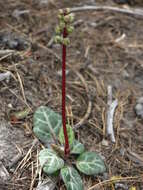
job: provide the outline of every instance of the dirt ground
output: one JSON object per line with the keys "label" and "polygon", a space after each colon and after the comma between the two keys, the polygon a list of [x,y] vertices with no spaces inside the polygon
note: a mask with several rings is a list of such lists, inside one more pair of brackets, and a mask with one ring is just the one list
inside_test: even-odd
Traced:
{"label": "dirt ground", "polygon": [[[93,190],[128,190],[134,187],[138,190],[143,190],[143,120],[135,114],[135,109],[136,101],[143,96],[143,65],[142,61],[143,57],[143,17],[134,15],[129,15],[105,10],[103,11],[89,11],[76,13],[74,25],[75,29],[71,36],[71,43],[68,49],[67,64],[67,108],[71,110],[73,114],[72,118],[75,125],[83,119],[84,121],[75,134],[88,150],[97,152],[101,154],[107,166],[107,172],[97,177],[87,177],[83,176],[85,190],[98,184]],[[39,179],[36,173],[37,169],[37,155],[41,148],[41,144],[35,140],[32,130],[33,125],[32,120],[33,114],[36,108],[41,105],[47,105],[61,114],[61,46],[53,43],[53,39],[55,28],[58,22],[57,17],[57,9],[67,7],[74,7],[86,5],[104,5],[122,7],[126,5],[120,5],[110,0],[105,1],[101,0],[81,0],[46,1],[42,0],[0,0],[0,50],[8,49],[13,51],[0,56],[0,69],[1,73],[8,71],[12,73],[9,81],[4,80],[0,82],[0,144],[0,163],[6,171],[9,180],[4,181],[0,179],[0,190],[31,190],[36,188]],[[107,88],[110,84],[113,89],[113,99],[118,99],[118,105],[114,117],[114,127],[116,143],[112,143],[106,134],[107,94]],[[17,121],[13,121],[12,114],[25,109],[30,108],[30,113],[24,118]],[[60,179],[57,184],[57,189],[64,190],[65,188]],[[122,179],[113,183],[109,180],[113,178],[122,177]],[[143,8],[142,4],[133,4],[134,7]],[[90,116],[87,118],[83,118],[87,111]],[[89,101],[93,105],[89,108]]]}

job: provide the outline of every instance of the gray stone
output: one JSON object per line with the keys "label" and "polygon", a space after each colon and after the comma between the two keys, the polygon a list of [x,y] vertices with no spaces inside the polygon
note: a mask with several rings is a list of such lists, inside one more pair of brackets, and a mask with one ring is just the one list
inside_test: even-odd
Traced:
{"label": "gray stone", "polygon": [[143,118],[143,97],[140,97],[137,101],[137,103],[135,107],[135,111],[137,115],[138,116],[142,118]]}

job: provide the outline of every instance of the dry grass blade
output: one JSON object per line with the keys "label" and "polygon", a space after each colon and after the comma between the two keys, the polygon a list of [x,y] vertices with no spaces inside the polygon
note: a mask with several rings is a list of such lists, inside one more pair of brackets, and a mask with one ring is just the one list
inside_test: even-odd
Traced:
{"label": "dry grass blade", "polygon": [[73,107],[70,106],[66,107],[66,111],[67,119],[68,124],[72,126],[73,127],[74,126],[73,121],[73,117],[72,108]]}
{"label": "dry grass blade", "polygon": [[25,102],[27,105],[27,103],[24,91],[23,83],[19,74],[16,68],[16,73],[20,84],[22,95]]}
{"label": "dry grass blade", "polygon": [[31,109],[27,103],[20,97],[11,89],[9,88],[7,84],[3,82],[4,86],[17,98],[23,103],[31,110]]}
{"label": "dry grass blade", "polygon": [[92,109],[92,102],[90,101],[89,100],[88,105],[86,112],[84,116],[78,123],[74,125],[74,129],[77,129],[81,127],[86,121],[88,119]]}
{"label": "dry grass blade", "polygon": [[133,181],[140,181],[138,182],[142,181],[142,178],[143,176],[138,176],[132,177],[133,176],[129,177],[120,177],[117,179],[112,179],[106,180],[94,185],[87,190],[96,190],[94,189],[101,187],[99,186],[104,186],[110,184],[114,182],[118,182]]}
{"label": "dry grass blade", "polygon": [[[30,186],[30,190],[32,190],[36,179],[39,173],[39,164],[38,157],[39,153],[37,150],[37,155],[36,160],[37,158],[36,163],[36,170],[34,175],[33,173],[33,169],[32,171],[32,177]],[[33,168],[33,166],[31,167]]]}
{"label": "dry grass blade", "polygon": [[16,173],[20,167],[21,170],[23,167],[24,167],[31,157],[31,154],[32,150],[38,142],[37,138],[36,140],[35,138],[31,147],[28,151],[24,158],[22,160],[17,167],[14,173],[15,175]]}
{"label": "dry grass blade", "polygon": [[1,61],[7,58],[8,57],[10,57],[13,53],[14,52],[10,53],[9,53],[1,57],[0,60]]}
{"label": "dry grass blade", "polygon": [[88,99],[88,106],[85,114],[83,118],[76,124],[75,123],[74,129],[76,129],[83,125],[84,123],[88,118],[91,112],[92,108],[92,102],[90,97],[89,92],[88,86],[85,79],[84,78],[79,72],[75,71],[74,71],[78,77],[79,77],[85,88]]}

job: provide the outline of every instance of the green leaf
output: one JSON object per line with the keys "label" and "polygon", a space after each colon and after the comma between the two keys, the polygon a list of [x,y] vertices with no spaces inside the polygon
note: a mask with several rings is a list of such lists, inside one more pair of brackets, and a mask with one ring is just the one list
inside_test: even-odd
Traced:
{"label": "green leaf", "polygon": [[104,173],[106,170],[106,168],[103,160],[102,159],[97,153],[93,152],[85,152],[81,154],[78,158],[76,164],[77,168],[83,173],[87,175],[96,175],[100,173]]}
{"label": "green leaf", "polygon": [[[68,137],[69,143],[71,146],[72,144],[75,139],[74,131],[73,130],[71,126],[70,125],[66,125]],[[61,144],[65,144],[65,138],[64,137],[63,126],[60,130],[59,137],[59,141],[60,139]]]}
{"label": "green leaf", "polygon": [[71,155],[72,154],[79,154],[83,153],[85,149],[83,144],[76,140],[75,140],[72,145]]}
{"label": "green leaf", "polygon": [[65,167],[61,169],[61,176],[64,182],[67,189],[68,190],[83,190],[83,185],[82,180],[76,169],[75,169],[72,167]]}
{"label": "green leaf", "polygon": [[23,119],[30,113],[30,109],[28,108],[25,109],[21,111],[16,112],[11,114],[11,117],[13,117],[17,119],[17,120],[22,119]]}
{"label": "green leaf", "polygon": [[42,167],[44,172],[48,174],[52,174],[59,170],[60,169],[64,166],[64,161],[56,155],[56,154],[53,150],[49,149],[44,149],[40,151],[39,156],[39,160],[41,167]]}
{"label": "green leaf", "polygon": [[49,108],[45,106],[41,106],[35,111],[33,120],[34,124],[34,126],[33,130],[36,136],[44,143],[48,143],[52,142],[52,138],[53,134],[56,136],[58,136],[60,128],[61,128],[62,124],[62,119],[60,115],[56,113],[52,110]]}

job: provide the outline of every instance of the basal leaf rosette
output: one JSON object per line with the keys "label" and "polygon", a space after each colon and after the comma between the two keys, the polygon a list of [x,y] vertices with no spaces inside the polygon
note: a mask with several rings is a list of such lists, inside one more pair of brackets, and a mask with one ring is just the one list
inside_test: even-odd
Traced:
{"label": "basal leaf rosette", "polygon": [[40,164],[43,169],[43,171],[47,174],[52,174],[59,170],[60,169],[64,167],[64,162],[61,158],[56,155],[56,152],[52,151],[54,150],[48,149],[44,149],[40,151],[39,156],[39,160]]}
{"label": "basal leaf rosette", "polygon": [[62,120],[61,116],[57,113],[56,113],[51,109],[45,106],[41,106],[35,111],[34,115],[34,119],[33,120],[34,126],[33,130],[35,134],[43,143],[47,144],[51,142],[53,142],[52,137],[53,133],[56,136],[58,136],[60,128],[61,128],[62,124]]}
{"label": "basal leaf rosette", "polygon": [[67,167],[62,168],[61,171],[61,176],[64,182],[67,189],[68,190],[83,190],[83,185],[82,180],[76,169],[75,169],[72,167],[67,166]]}
{"label": "basal leaf rosette", "polygon": [[97,153],[93,152],[85,152],[81,154],[78,158],[76,163],[76,167],[83,173],[87,175],[97,175],[101,173],[104,173],[106,170],[106,168],[103,160],[102,159]]}

